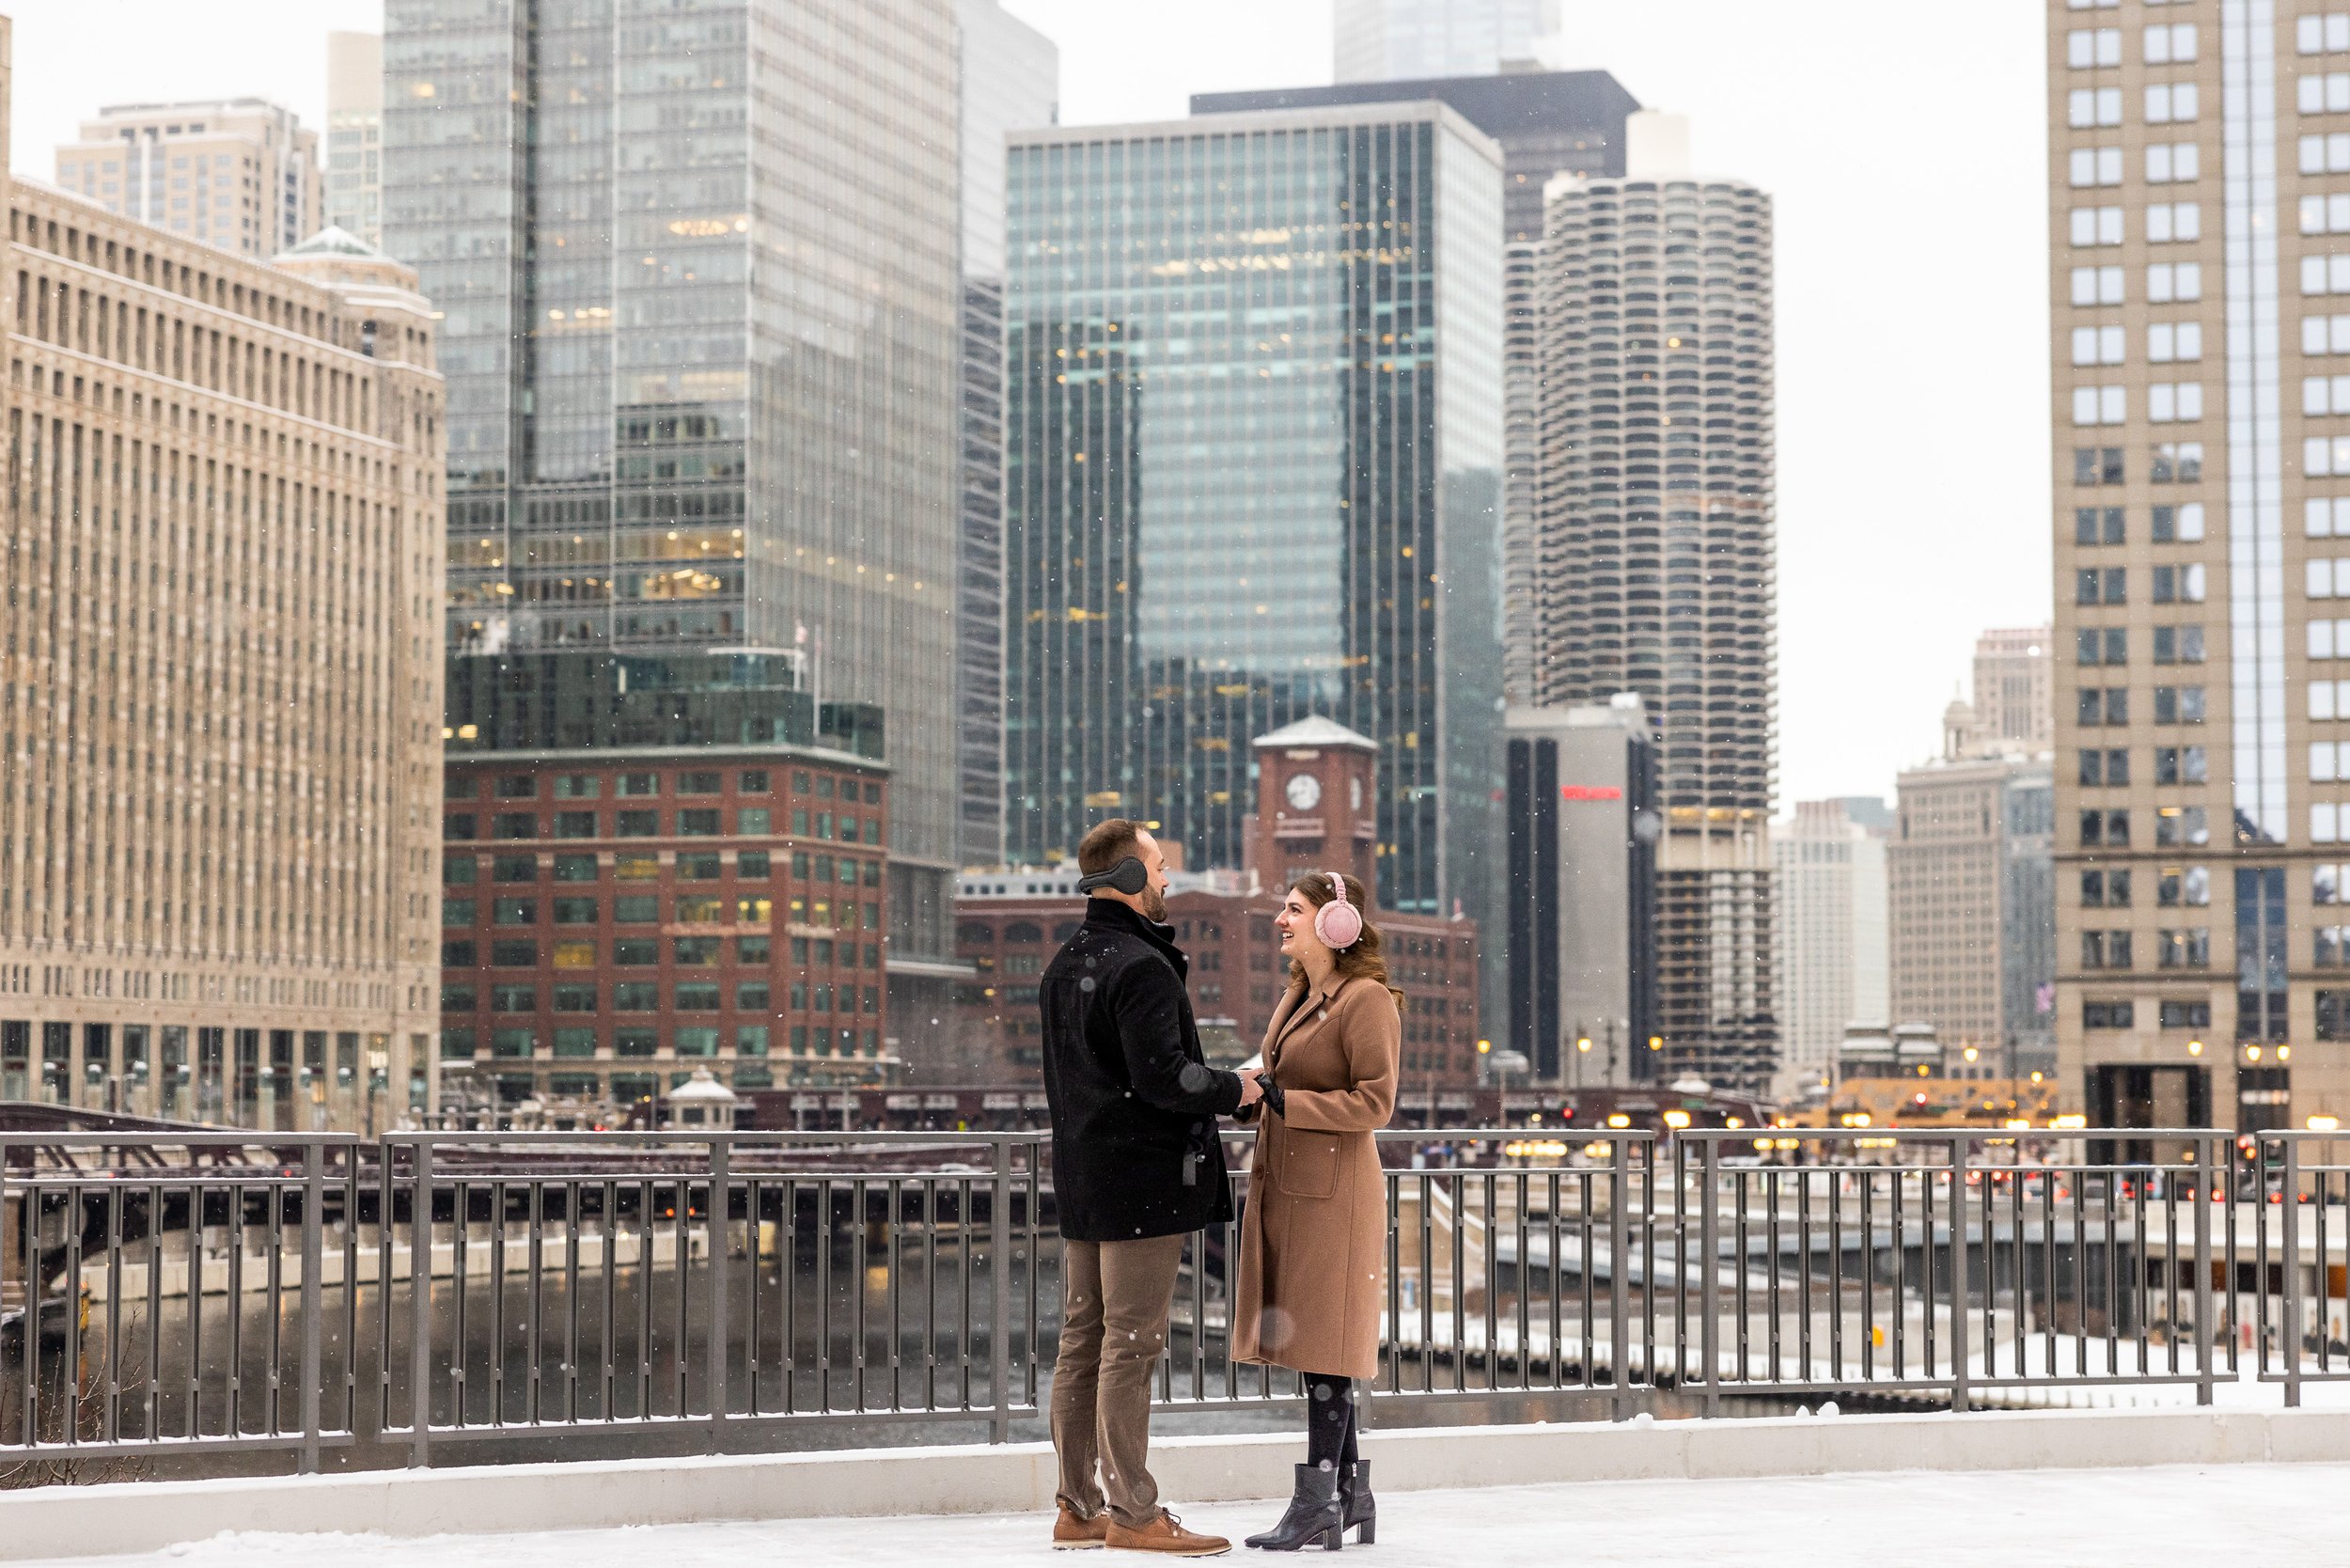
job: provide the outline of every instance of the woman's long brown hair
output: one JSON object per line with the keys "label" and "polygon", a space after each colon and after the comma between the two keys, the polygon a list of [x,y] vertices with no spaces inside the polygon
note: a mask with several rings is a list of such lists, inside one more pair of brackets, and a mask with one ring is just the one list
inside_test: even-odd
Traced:
{"label": "woman's long brown hair", "polygon": [[[1352,875],[1342,875],[1348,901],[1363,915],[1361,936],[1348,949],[1334,951],[1334,971],[1344,978],[1371,978],[1385,986],[1395,998],[1400,1010],[1404,1004],[1404,994],[1392,982],[1383,955],[1381,933],[1369,918],[1369,899],[1363,885]],[[1316,909],[1332,901],[1331,872],[1308,871],[1298,876],[1290,886]],[[1310,983],[1302,965],[1292,958],[1290,967],[1291,978],[1300,983]]]}

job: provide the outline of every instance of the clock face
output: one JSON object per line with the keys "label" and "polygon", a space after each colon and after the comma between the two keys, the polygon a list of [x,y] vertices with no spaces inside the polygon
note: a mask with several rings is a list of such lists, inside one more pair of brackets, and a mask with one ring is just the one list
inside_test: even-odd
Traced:
{"label": "clock face", "polygon": [[1288,780],[1285,789],[1286,799],[1292,808],[1302,811],[1310,810],[1319,803],[1322,791],[1318,780],[1313,775],[1301,773],[1293,776]]}

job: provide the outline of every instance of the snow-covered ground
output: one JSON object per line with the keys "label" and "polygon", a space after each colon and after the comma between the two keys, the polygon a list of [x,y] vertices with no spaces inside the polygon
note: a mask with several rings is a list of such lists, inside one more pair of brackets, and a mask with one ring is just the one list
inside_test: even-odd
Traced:
{"label": "snow-covered ground", "polygon": [[[2147,1562],[2257,1561],[2264,1568],[2335,1568],[2350,1560],[2350,1529],[2338,1501],[2350,1487],[2350,1464],[1949,1474],[1915,1472],[1794,1479],[1568,1484],[1497,1490],[1391,1494],[1384,1498],[1375,1561],[1388,1568],[1530,1562],[1809,1568],[1824,1563],[1970,1564],[2021,1560],[2061,1568],[2142,1568]],[[772,1568],[777,1563],[933,1568],[1071,1561],[1046,1549],[1047,1517],[997,1515],[671,1526],[603,1531],[395,1540],[360,1536],[225,1535],[149,1557],[81,1560],[74,1568],[306,1568],[326,1560],[344,1568],[625,1568],[675,1561],[703,1568]],[[1274,1504],[1226,1504],[1187,1510],[1172,1498],[1187,1525],[1239,1537],[1277,1517]],[[1086,1559],[1107,1568],[1124,1555]]]}

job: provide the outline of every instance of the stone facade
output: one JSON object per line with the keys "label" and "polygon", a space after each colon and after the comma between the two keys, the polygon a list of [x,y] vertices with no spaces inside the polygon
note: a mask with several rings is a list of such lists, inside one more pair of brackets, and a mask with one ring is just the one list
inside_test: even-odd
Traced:
{"label": "stone facade", "polygon": [[406,274],[378,258],[290,254],[276,270],[34,185],[7,190],[7,505],[0,529],[0,1095],[288,1128],[378,1126],[422,1100],[433,1011],[440,773],[443,411],[431,314]]}

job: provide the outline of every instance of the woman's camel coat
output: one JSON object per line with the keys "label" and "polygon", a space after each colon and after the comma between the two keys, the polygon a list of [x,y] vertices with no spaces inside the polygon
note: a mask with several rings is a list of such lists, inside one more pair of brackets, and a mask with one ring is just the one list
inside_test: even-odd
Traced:
{"label": "woman's camel coat", "polygon": [[1396,999],[1378,980],[1332,976],[1311,991],[1292,980],[1263,1038],[1264,1070],[1285,1093],[1285,1115],[1262,1115],[1243,1217],[1230,1353],[1233,1361],[1268,1363],[1323,1375],[1370,1379],[1377,1373],[1388,1223],[1385,1182],[1372,1134],[1389,1121],[1398,1086],[1401,1024]]}

